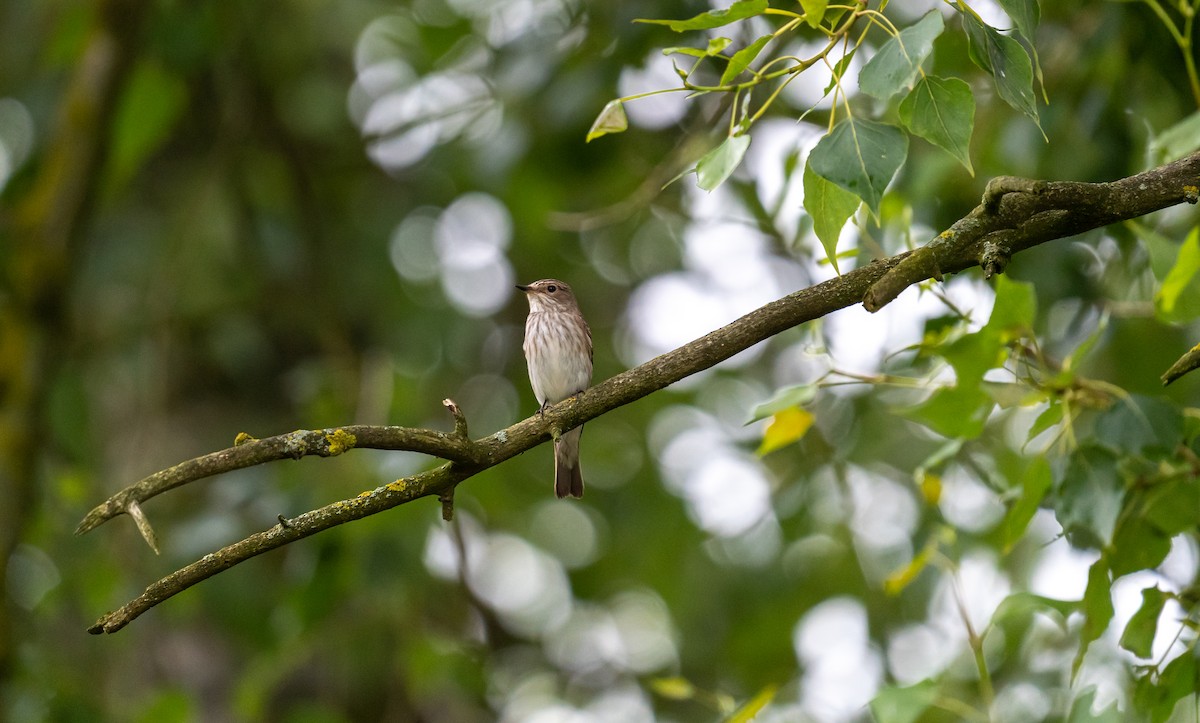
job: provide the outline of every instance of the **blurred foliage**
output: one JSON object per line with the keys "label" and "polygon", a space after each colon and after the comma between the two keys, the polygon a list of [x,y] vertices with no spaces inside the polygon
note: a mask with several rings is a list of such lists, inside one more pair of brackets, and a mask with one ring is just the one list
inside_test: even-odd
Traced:
{"label": "blurred foliage", "polygon": [[[78,539],[72,528],[95,503],[149,473],[253,435],[358,422],[451,428],[440,401],[455,398],[480,437],[534,412],[519,344],[525,311],[511,283],[555,275],[572,281],[596,338],[596,378],[606,378],[797,288],[928,239],[976,205],[986,179],[1000,174],[1094,182],[1128,175],[1200,146],[1190,44],[1194,4],[982,2],[870,4],[883,20],[853,26],[854,58],[832,53],[781,90],[755,75],[772,58],[806,59],[821,51],[851,10],[841,4],[738,2],[728,15],[678,0],[587,4],[571,0],[201,3],[172,0],[0,3],[0,718],[34,720],[868,720],[1186,720],[1194,710],[1200,468],[1196,378],[1162,389],[1157,377],[1200,336],[1194,209],[1178,209],[1020,254],[995,283],[971,273],[909,291],[875,317],[853,308],[783,334],[707,372],[588,424],[582,451],[589,496],[578,504],[551,500],[551,452],[543,446],[462,485],[453,526],[423,502],[336,529],[228,571],[165,603],[114,636],[86,636],[91,621],[177,567],[289,516],[428,466],[418,455],[369,452],[255,468],[181,488],[147,504],[164,552],[155,558],[124,518]],[[851,122],[903,157],[841,167]],[[716,87],[753,80],[735,96]]]}

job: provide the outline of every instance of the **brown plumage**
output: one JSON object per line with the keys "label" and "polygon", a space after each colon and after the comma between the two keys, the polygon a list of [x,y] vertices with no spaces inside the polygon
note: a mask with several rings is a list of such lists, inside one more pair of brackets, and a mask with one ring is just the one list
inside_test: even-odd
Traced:
{"label": "brown plumage", "polygon": [[[530,305],[523,348],[526,357],[531,385],[535,395],[542,408],[582,392],[589,386],[592,373],[592,344],[590,331],[569,285],[557,279],[544,279],[516,287],[524,292]],[[579,461],[579,446],[582,430],[581,426],[561,434],[555,445],[555,492],[558,497],[583,497],[583,484]]]}

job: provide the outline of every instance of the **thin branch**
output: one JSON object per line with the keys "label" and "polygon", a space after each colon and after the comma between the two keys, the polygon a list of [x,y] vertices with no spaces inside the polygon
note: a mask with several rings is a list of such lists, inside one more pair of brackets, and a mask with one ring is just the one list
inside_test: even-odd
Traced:
{"label": "thin branch", "polygon": [[1165,387],[1184,375],[1200,367],[1200,344],[1197,344],[1181,356],[1161,377],[1162,382]]}
{"label": "thin branch", "polygon": [[152,584],[140,595],[122,607],[101,617],[88,631],[94,634],[115,632],[157,604],[202,581],[248,559],[337,525],[356,520],[433,493],[433,487],[450,483],[462,473],[453,470],[454,462],[440,467],[384,486],[356,498],[340,501],[286,520],[281,519],[279,524],[211,553]]}
{"label": "thin branch", "polygon": [[122,490],[89,512],[77,527],[76,534],[84,534],[110,519],[128,512],[132,504],[143,502],[171,489],[193,481],[260,464],[285,459],[298,459],[310,455],[325,457],[335,456],[354,448],[363,448],[426,453],[449,461],[478,462],[471,454],[475,450],[466,436],[426,429],[385,426],[352,425],[344,427],[316,430],[301,430],[257,440],[244,433],[239,434],[233,447],[194,458],[153,474]]}
{"label": "thin branch", "polygon": [[1200,195],[1200,152],[1144,174],[1105,184],[1061,183],[1005,178],[991,182],[980,206],[924,248],[883,259],[776,300],[707,335],[609,379],[540,413],[482,439],[471,441],[466,435],[466,419],[453,403],[446,404],[455,418],[455,433],[395,427],[360,426],[301,432],[246,443],[175,466],[120,492],[92,511],[80,526],[81,533],[127,510],[130,505],[183,483],[222,471],[305,454],[329,456],[357,447],[421,451],[450,461],[445,464],[292,518],[206,556],[151,585],[140,597],[101,618],[89,632],[115,632],[158,603],[221,571],[267,551],[337,525],[362,518],[432,494],[441,498],[444,516],[452,509],[452,490],[464,480],[549,440],[553,429],[568,430],[715,365],[786,330],[861,302],[876,310],[909,285],[981,264],[989,274],[1002,272],[1013,254],[1045,242],[1184,202],[1195,203]]}

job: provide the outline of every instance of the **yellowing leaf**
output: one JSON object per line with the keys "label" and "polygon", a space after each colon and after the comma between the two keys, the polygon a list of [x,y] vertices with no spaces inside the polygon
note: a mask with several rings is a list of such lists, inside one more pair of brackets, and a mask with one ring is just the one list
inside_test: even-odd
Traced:
{"label": "yellowing leaf", "polygon": [[902,591],[924,570],[937,546],[935,540],[931,540],[905,567],[890,574],[884,581],[883,585],[885,593],[889,595],[897,595]]}
{"label": "yellowing leaf", "polygon": [[763,456],[788,445],[801,439],[812,425],[814,418],[810,412],[799,407],[794,406],[776,412],[771,423],[764,434],[763,440],[757,451],[758,456]]}
{"label": "yellowing leaf", "polygon": [[957,544],[957,535],[954,529],[948,526],[941,526],[928,539],[920,552],[916,554],[909,564],[889,575],[884,581],[883,585],[885,593],[889,595],[897,595],[911,583],[931,562],[937,565],[940,558],[938,556],[939,550],[950,548]]}
{"label": "yellowing leaf", "polygon": [[929,505],[937,505],[939,501],[942,490],[942,481],[939,475],[924,472],[921,476],[920,485],[920,489],[922,496]]}
{"label": "yellowing leaf", "polygon": [[727,719],[727,723],[748,723],[756,718],[759,712],[773,700],[778,690],[778,685],[772,684],[765,687],[753,698],[743,705],[731,716]]}
{"label": "yellowing leaf", "polygon": [[655,678],[650,681],[651,688],[658,696],[674,700],[689,700],[697,693],[694,685],[686,679],[681,677],[671,677],[669,678]]}

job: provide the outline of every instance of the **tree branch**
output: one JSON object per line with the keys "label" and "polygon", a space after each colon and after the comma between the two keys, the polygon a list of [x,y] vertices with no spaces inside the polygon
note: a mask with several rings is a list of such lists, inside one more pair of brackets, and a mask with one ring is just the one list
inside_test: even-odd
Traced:
{"label": "tree branch", "polygon": [[464,432],[462,436],[433,430],[386,426],[351,425],[345,427],[317,430],[300,430],[259,440],[241,432],[232,447],[189,460],[153,474],[122,490],[91,510],[78,525],[75,534],[83,534],[115,517],[128,512],[131,504],[148,500],[164,492],[187,483],[219,474],[282,459],[297,459],[311,455],[330,457],[357,448],[420,452],[451,461],[470,463],[481,462],[472,455],[477,451]]}
{"label": "tree branch", "polygon": [[1115,182],[1099,184],[1035,181],[1002,177],[990,182],[979,206],[925,247],[884,259],[776,300],[707,335],[609,379],[538,414],[482,439],[469,440],[465,417],[449,399],[444,402],[456,421],[454,433],[396,427],[356,426],[297,432],[259,440],[241,436],[233,448],[200,457],[152,475],[111,497],[86,516],[76,532],[83,533],[120,514],[134,511],[135,504],[189,481],[256,464],[311,454],[330,457],[357,447],[418,451],[448,460],[444,465],[302,514],[210,554],[149,586],[142,595],[98,620],[88,631],[113,633],[155,605],[201,581],[250,558],[328,528],[377,513],[426,496],[438,495],[447,519],[452,511],[453,490],[460,482],[548,440],[552,429],[570,429],[715,365],[752,346],[786,330],[860,302],[875,311],[912,284],[981,264],[988,275],[1002,272],[1013,254],[1036,245],[1184,202],[1195,203],[1200,195],[1200,152],[1171,164]]}
{"label": "tree branch", "polygon": [[1200,197],[1200,153],[1194,153],[1180,160],[1130,177],[1106,183],[1052,182],[1000,176],[990,181],[980,205],[925,246],[916,250],[870,288],[863,300],[864,307],[873,312],[883,307],[911,284],[978,265],[983,267],[986,277],[1002,272],[1013,254],[1051,240],[1071,236],[1120,221],[1131,219],[1183,202],[1195,204]]}

